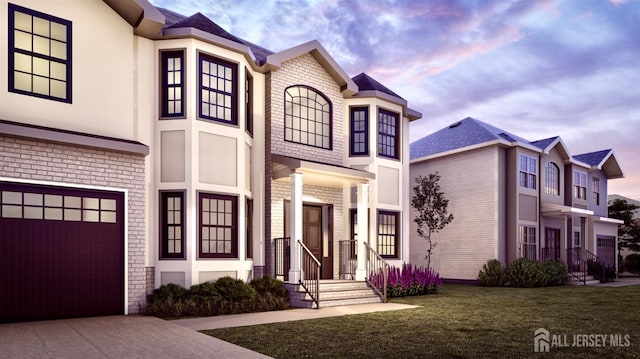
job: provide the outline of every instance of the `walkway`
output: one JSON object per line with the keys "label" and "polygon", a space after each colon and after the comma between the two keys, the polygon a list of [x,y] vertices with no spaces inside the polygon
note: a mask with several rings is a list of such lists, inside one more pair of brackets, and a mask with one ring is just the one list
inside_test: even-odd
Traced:
{"label": "walkway", "polygon": [[394,303],[376,303],[372,304],[366,304],[343,306],[329,307],[317,309],[294,309],[279,311],[252,313],[199,318],[175,320],[170,322],[194,330],[200,331],[200,330],[247,326],[263,324],[283,322],[303,320],[359,314],[407,309],[417,308],[417,306]]}
{"label": "walkway", "polygon": [[596,284],[593,286],[612,287],[617,287],[635,285],[640,285],[640,276],[623,276],[625,277],[620,277],[616,280],[617,281],[604,283]]}

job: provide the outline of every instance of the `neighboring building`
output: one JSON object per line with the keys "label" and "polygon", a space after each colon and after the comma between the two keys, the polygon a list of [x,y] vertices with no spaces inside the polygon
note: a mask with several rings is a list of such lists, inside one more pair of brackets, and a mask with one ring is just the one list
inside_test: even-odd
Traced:
{"label": "neighboring building", "polygon": [[[607,217],[607,180],[624,177],[612,150],[572,155],[559,136],[532,142],[473,118],[467,118],[410,144],[410,175],[411,179],[437,171],[441,174],[441,186],[450,202],[448,211],[454,215],[454,221],[432,237],[438,243],[433,255],[432,265],[444,278],[470,280],[475,280],[480,269],[489,259],[497,259],[506,264],[522,257],[535,260],[556,259],[566,263],[572,255],[585,256],[589,250],[611,266],[616,264],[617,225],[621,222]],[[411,263],[423,265],[427,242],[417,236],[414,222],[412,222],[411,239]]]}
{"label": "neighboring building", "polygon": [[[625,200],[627,203],[638,206],[639,208],[634,211],[634,218],[636,219],[640,219],[640,205],[640,201],[631,198],[616,194],[611,194],[607,196],[609,202],[610,201],[618,199],[621,200]],[[623,259],[630,254],[634,253],[638,253],[632,251],[628,249],[620,249],[619,247],[619,253],[621,257],[619,257],[619,259]]]}
{"label": "neighboring building", "polygon": [[[168,282],[188,286],[228,275],[245,280],[277,273],[275,244],[281,236],[302,239],[322,263],[322,278],[365,278],[364,266],[346,272],[339,258],[341,241],[358,238],[358,245],[346,258],[364,258],[364,241],[396,265],[409,260],[409,122],[422,117],[402,98],[364,73],[350,78],[316,40],[275,53],[233,36],[200,13],[188,17],[150,5],[146,0],[64,1],[11,0],[0,3],[0,16],[8,25],[0,27],[0,57],[8,61],[0,70],[0,198],[2,209],[0,217],[0,321],[138,313],[150,291]],[[299,246],[295,246],[283,277],[293,284],[300,278]]]}

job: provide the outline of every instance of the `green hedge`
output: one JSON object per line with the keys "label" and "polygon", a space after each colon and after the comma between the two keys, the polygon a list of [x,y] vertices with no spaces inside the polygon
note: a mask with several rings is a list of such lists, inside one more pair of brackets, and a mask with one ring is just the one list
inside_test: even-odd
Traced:
{"label": "green hedge", "polygon": [[288,294],[281,281],[269,277],[265,277],[253,280],[249,283],[229,277],[223,277],[214,282],[207,282],[195,285],[188,289],[175,284],[164,285],[154,290],[152,294],[147,297],[147,306],[143,309],[144,314],[167,318],[175,318],[195,316],[213,316],[218,315],[268,311],[285,309],[289,307],[288,300]]}
{"label": "green hedge", "polygon": [[566,267],[562,263],[555,261],[551,261],[541,262],[528,260],[520,257],[505,268],[499,261],[495,259],[488,261],[478,273],[478,279],[482,285],[489,286],[535,287],[555,285],[561,285],[566,282],[568,274]]}

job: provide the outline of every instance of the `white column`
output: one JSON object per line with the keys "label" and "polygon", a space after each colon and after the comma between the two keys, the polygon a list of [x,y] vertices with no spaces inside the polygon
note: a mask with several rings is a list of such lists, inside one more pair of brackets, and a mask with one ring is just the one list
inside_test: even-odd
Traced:
{"label": "white column", "polygon": [[560,245],[560,261],[566,264],[568,263],[567,258],[567,249],[571,247],[572,242],[572,238],[569,234],[570,232],[567,227],[567,216],[561,216],[562,220],[561,224]]}
{"label": "white column", "polygon": [[368,222],[369,200],[369,183],[360,183],[357,188],[357,264],[355,276],[355,279],[359,281],[363,281],[367,278],[366,265],[366,248],[363,242],[367,242],[370,246],[372,244],[367,236],[368,232]]}
{"label": "white column", "polygon": [[303,231],[303,208],[302,204],[303,186],[303,175],[300,173],[293,173],[290,175],[291,187],[291,210],[289,226],[290,240],[290,269],[288,277],[289,284],[298,284],[301,278],[301,258],[300,247],[297,242],[298,240],[302,241]]}

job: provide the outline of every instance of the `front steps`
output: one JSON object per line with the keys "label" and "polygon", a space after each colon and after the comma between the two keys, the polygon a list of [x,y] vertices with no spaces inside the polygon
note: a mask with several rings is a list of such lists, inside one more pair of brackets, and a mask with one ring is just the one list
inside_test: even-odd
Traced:
{"label": "front steps", "polygon": [[[595,279],[593,275],[587,275],[585,278],[586,280],[584,285],[591,285],[600,284],[600,280]],[[569,285],[583,285],[582,281],[578,279],[577,279],[574,275],[570,274],[569,275],[567,283]],[[573,274],[578,275],[576,276],[582,277],[583,273],[581,272],[574,272]]]}
{"label": "front steps", "polygon": [[[383,300],[363,281],[341,280],[320,280],[319,287],[320,308],[326,307],[348,305],[374,303],[379,303]],[[291,307],[302,308],[316,308],[316,304],[311,299],[311,298],[300,285],[286,284],[289,294],[290,303]]]}

